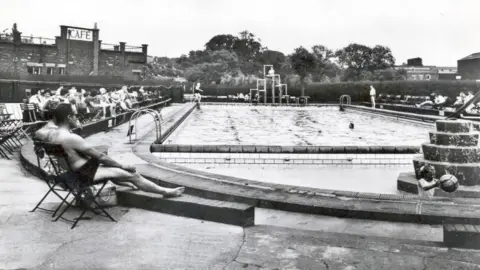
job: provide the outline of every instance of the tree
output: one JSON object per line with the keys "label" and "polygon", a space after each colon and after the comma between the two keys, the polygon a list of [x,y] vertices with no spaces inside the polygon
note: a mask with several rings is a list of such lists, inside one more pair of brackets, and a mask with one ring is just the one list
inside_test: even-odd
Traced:
{"label": "tree", "polygon": [[357,71],[364,70],[368,70],[371,60],[372,50],[367,46],[359,44],[353,43],[342,49],[336,51],[335,55],[338,57],[339,63],[350,69]]}
{"label": "tree", "polygon": [[317,66],[315,72],[312,73],[312,77],[313,81],[322,82],[326,81],[330,81],[330,78],[334,78],[338,77],[341,72],[341,68],[337,64],[332,61],[335,56],[334,52],[325,46],[321,45],[316,45],[312,47],[312,52],[315,57],[317,62]]}
{"label": "tree", "polygon": [[303,47],[295,48],[293,55],[292,53],[290,56],[291,67],[300,78],[301,85],[301,95],[305,97],[305,91],[306,81],[305,79],[314,72],[317,67],[317,60],[315,57],[315,55]]}
{"label": "tree", "polygon": [[258,56],[261,52],[265,50],[261,43],[261,40],[257,38],[254,34],[246,30],[239,33],[239,38],[235,41],[234,48],[235,52],[240,56],[249,61],[253,61],[254,58]]}
{"label": "tree", "polygon": [[372,72],[379,70],[385,70],[394,67],[395,59],[390,49],[385,46],[377,45],[373,48],[364,45],[353,43],[339,50],[334,54],[338,57],[339,63],[347,68],[344,79],[347,80],[357,80],[365,77],[365,73],[362,76],[362,72]]}
{"label": "tree", "polygon": [[315,45],[312,47],[312,51],[315,56],[317,59],[321,59],[327,61],[328,61],[335,56],[334,52],[326,47],[327,46],[319,45]]}
{"label": "tree", "polygon": [[233,50],[234,48],[235,43],[238,39],[238,38],[232,35],[228,34],[223,34],[221,35],[217,35],[212,38],[205,44],[206,50],[210,51],[225,50]]}
{"label": "tree", "polygon": [[376,45],[372,50],[372,56],[370,65],[370,69],[371,71],[388,69],[389,68],[393,68],[395,64],[395,59],[391,51],[388,47],[380,45]]}

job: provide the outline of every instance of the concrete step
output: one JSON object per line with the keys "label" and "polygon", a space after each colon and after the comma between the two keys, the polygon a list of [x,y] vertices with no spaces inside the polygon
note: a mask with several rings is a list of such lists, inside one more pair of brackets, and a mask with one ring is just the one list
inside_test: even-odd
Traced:
{"label": "concrete step", "polygon": [[207,199],[185,194],[179,197],[171,198],[165,198],[161,195],[139,191],[134,191],[127,188],[122,188],[117,190],[118,203],[123,206],[139,208],[167,214],[192,218],[245,227],[253,226],[255,211],[253,206],[247,204]]}
{"label": "concrete step", "polygon": [[422,144],[422,148],[423,154],[425,159],[435,161],[445,162],[462,163],[476,163],[480,162],[480,148],[476,146],[464,146],[444,145],[426,144]]}
{"label": "concrete step", "polygon": [[464,248],[471,249],[480,249],[480,226],[476,225],[460,224],[445,224],[443,227],[444,240],[444,244],[448,247]]}
{"label": "concrete step", "polygon": [[415,173],[416,178],[420,180],[419,170],[422,165],[429,164],[435,167],[436,174],[436,178],[440,178],[447,171],[458,178],[460,185],[469,186],[473,186],[480,185],[480,163],[460,163],[448,162],[434,161],[425,159],[422,155],[418,155],[413,158],[413,162]]}
{"label": "concrete step", "polygon": [[435,197],[439,197],[446,198],[444,197],[457,198],[480,198],[480,186],[460,186],[455,192],[451,193],[446,192],[439,188],[436,188],[429,191],[425,191],[421,189],[418,185],[418,180],[413,172],[407,172],[403,173],[400,173],[397,179],[397,190],[411,194],[416,194],[424,198]]}
{"label": "concrete step", "polygon": [[436,124],[437,131],[442,132],[456,133],[471,132],[474,130],[473,125],[471,121],[461,120],[438,120],[435,122]]}
{"label": "concrete step", "polygon": [[429,132],[430,143],[436,145],[444,145],[467,146],[478,146],[479,132],[455,133],[441,132],[435,131],[431,131],[433,132]]}

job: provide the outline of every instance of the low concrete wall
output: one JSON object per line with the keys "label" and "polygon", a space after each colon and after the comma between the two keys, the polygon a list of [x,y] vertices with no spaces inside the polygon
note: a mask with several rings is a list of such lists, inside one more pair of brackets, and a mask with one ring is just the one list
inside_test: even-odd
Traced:
{"label": "low concrete wall", "polygon": [[396,111],[385,109],[375,109],[362,106],[346,105],[342,105],[347,109],[375,114],[389,116],[397,118],[402,119],[412,120],[420,122],[433,123],[438,120],[444,120],[445,117],[430,115],[425,115],[412,113],[408,112]]}
{"label": "low concrete wall", "polygon": [[[454,112],[438,110],[422,108],[420,108],[412,106],[408,106],[391,104],[383,103],[376,103],[376,108],[402,112],[412,113],[417,114],[424,115],[439,116],[443,116],[447,117],[453,114]],[[359,104],[366,107],[371,107],[371,103],[364,102],[364,103]]]}
{"label": "low concrete wall", "polygon": [[160,139],[153,143],[161,144],[162,143],[172,134],[193,111],[198,106],[193,106],[190,108],[183,114],[177,119],[173,120],[175,121],[173,124],[163,131],[162,130],[162,134],[160,134]]}

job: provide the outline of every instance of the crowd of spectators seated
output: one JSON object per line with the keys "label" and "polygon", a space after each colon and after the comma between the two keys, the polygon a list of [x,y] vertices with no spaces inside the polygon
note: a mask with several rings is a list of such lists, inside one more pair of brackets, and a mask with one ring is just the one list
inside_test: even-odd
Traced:
{"label": "crowd of spectators seated", "polygon": [[[466,93],[462,92],[457,96],[455,100],[445,95],[438,93],[433,93],[429,96],[416,96],[406,95],[402,97],[401,95],[385,95],[381,94],[377,97],[376,101],[380,103],[386,103],[402,105],[409,106],[415,106],[421,108],[429,108],[439,110],[447,110],[454,111],[462,106],[467,102],[475,96],[471,90]],[[480,111],[480,102],[471,104],[470,104],[466,110],[467,113],[478,114]]]}
{"label": "crowd of spectators seated", "polygon": [[27,96],[26,103],[34,104],[37,118],[44,119],[49,119],[49,113],[60,103],[70,103],[74,112],[81,117],[87,115],[95,119],[113,116],[133,109],[133,105],[151,99],[160,98],[159,91],[146,91],[143,86],[137,87],[130,87],[124,86],[119,89],[112,89],[100,88],[98,91],[94,90],[87,91],[84,89],[78,89],[74,86],[68,87],[60,86],[57,90],[43,89],[34,89],[31,96]]}

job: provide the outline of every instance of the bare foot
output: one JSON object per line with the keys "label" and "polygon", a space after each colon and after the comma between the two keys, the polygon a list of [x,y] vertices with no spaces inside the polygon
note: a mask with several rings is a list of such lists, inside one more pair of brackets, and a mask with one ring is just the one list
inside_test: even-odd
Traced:
{"label": "bare foot", "polygon": [[169,189],[170,190],[166,192],[168,193],[163,194],[163,197],[166,198],[176,197],[181,196],[184,191],[185,191],[185,187],[177,187],[179,188]]}

